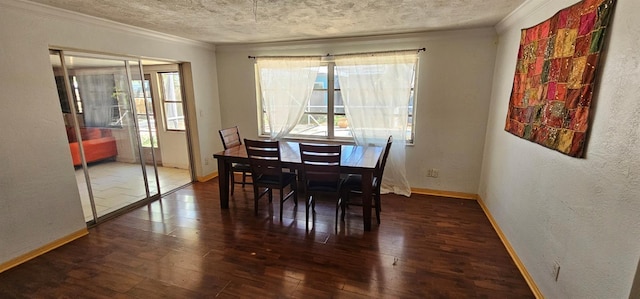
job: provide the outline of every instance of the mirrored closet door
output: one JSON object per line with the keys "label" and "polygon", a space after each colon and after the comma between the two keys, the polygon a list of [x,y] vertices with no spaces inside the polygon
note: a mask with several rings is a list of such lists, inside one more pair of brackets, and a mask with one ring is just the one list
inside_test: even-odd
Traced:
{"label": "mirrored closet door", "polygon": [[153,109],[145,109],[152,106],[146,100],[150,98],[148,84],[144,77],[140,60],[64,51],[52,50],[50,54],[72,159],[75,169],[85,216],[88,223],[96,223],[132,206],[136,203],[159,196],[160,189],[154,151],[145,154],[142,143],[154,144],[154,134],[150,134],[154,125]]}

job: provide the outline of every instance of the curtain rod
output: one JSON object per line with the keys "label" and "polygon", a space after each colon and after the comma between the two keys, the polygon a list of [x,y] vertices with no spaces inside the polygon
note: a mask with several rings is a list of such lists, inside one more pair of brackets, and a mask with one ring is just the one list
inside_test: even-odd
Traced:
{"label": "curtain rod", "polygon": [[249,59],[264,58],[290,58],[313,57],[318,57],[323,58],[321,57],[342,56],[354,55],[373,54],[392,53],[396,52],[415,51],[419,52],[426,51],[425,47],[416,49],[394,50],[385,51],[371,52],[360,52],[356,53],[338,54],[331,54],[329,53],[323,56],[319,55],[314,55],[292,56],[248,56]]}

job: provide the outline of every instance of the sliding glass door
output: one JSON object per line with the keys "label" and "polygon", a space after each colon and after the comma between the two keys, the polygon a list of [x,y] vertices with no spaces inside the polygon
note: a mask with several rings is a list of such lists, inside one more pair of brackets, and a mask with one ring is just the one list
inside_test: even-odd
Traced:
{"label": "sliding glass door", "polygon": [[[71,156],[76,172],[86,220],[96,223],[117,211],[122,211],[142,201],[151,199],[159,195],[159,189],[156,164],[153,151],[146,157],[142,151],[141,127],[148,131],[152,126],[153,115],[148,115],[153,109],[136,110],[135,97],[149,98],[148,88],[140,88],[144,78],[139,60],[64,51],[51,51],[51,59],[67,134]],[[148,133],[144,135],[151,144],[155,136]]]}

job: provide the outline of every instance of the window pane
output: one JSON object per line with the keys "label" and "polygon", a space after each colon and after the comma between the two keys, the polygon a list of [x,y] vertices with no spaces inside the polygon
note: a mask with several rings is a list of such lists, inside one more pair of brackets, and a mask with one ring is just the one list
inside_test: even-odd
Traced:
{"label": "window pane", "polygon": [[[325,114],[325,118],[326,120],[327,106],[328,101],[327,92],[328,81],[327,72],[327,66],[321,66],[318,71],[313,91],[309,100],[309,102],[305,110],[306,113],[320,113]],[[310,116],[305,115],[299,124],[308,123],[310,117],[312,120],[315,116],[312,115]]]}
{"label": "window pane", "polygon": [[170,73],[160,73],[161,77],[163,90],[163,101],[173,101],[178,102],[182,101],[180,81],[179,73],[175,72]]}
{"label": "window pane", "polygon": [[325,91],[328,87],[328,77],[327,68],[326,66],[322,66],[318,69],[318,73],[315,82],[314,89],[325,89]]}
{"label": "window pane", "polygon": [[184,115],[181,102],[182,102],[179,72],[169,72],[167,73],[159,73],[162,87],[162,100],[164,103],[164,114],[166,126],[166,130],[185,130]]}
{"label": "window pane", "polygon": [[[149,113],[152,117],[153,111],[151,104],[150,94],[149,81],[147,80],[144,81],[144,90],[142,84],[143,84],[141,80],[132,80],[131,83],[132,83],[133,97],[135,102],[136,108],[136,114],[144,114]],[[145,101],[144,95],[145,91],[148,97]]]}
{"label": "window pane", "polygon": [[305,112],[318,113],[327,113],[327,94],[326,90],[314,90],[311,96]]}
{"label": "window pane", "polygon": [[76,76],[72,76],[73,80],[74,95],[73,95],[76,100],[77,113],[83,113],[83,107],[81,99],[79,93],[79,88]]}
{"label": "window pane", "polygon": [[[151,147],[151,137],[153,137],[153,147],[158,147],[154,113],[152,103],[150,89],[149,80],[132,80],[133,95],[136,107],[137,118],[141,141],[143,147]],[[147,112],[149,114],[149,118],[147,121]],[[146,91],[147,98],[144,97]]]}
{"label": "window pane", "polygon": [[410,142],[413,142],[413,138],[412,133],[413,132],[412,128],[413,124],[413,118],[411,115],[408,119],[408,123],[406,133],[406,140]]}
{"label": "window pane", "polygon": [[328,136],[327,123],[327,115],[325,114],[305,113],[299,122],[296,126],[289,134],[298,135],[323,136],[323,137]]}
{"label": "window pane", "polygon": [[184,117],[183,111],[181,103],[164,103],[167,130],[185,130]]}
{"label": "window pane", "polygon": [[270,128],[268,120],[268,117],[265,111],[263,109],[262,118],[262,133],[265,134],[270,134],[271,131]]}
{"label": "window pane", "polygon": [[411,89],[409,105],[408,110],[409,118],[408,116],[407,133],[407,142],[410,143],[414,143],[415,136],[414,127],[414,113],[416,112],[414,108],[415,100],[415,93],[416,79],[417,74],[414,68],[413,78],[411,84]]}
{"label": "window pane", "polygon": [[337,114],[341,114],[341,115],[345,114],[345,110],[343,100],[340,91],[335,91],[334,94],[334,113]]}
{"label": "window pane", "polygon": [[409,104],[409,115],[413,115],[414,98],[414,90],[412,89],[410,93]]}
{"label": "window pane", "polygon": [[349,127],[349,123],[347,118],[345,117],[347,116],[340,115],[336,115],[334,119],[334,133],[335,137],[352,137],[351,131]]}
{"label": "window pane", "polygon": [[340,89],[339,78],[337,75],[337,67],[334,67],[334,88],[335,90],[339,90]]}
{"label": "window pane", "polygon": [[[157,135],[155,131],[156,130],[152,131],[140,131],[141,143],[143,147],[151,147],[151,137],[153,137],[153,147],[156,148],[158,147],[157,140]],[[145,120],[140,120],[139,118],[139,122],[146,122],[146,118]]]}

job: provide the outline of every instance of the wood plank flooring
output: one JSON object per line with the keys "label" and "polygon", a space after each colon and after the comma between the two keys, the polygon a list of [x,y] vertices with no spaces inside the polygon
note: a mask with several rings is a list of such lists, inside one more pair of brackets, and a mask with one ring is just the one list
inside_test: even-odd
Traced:
{"label": "wood plank flooring", "polygon": [[382,198],[381,226],[374,224],[371,232],[362,232],[361,207],[350,207],[345,223],[340,223],[336,234],[334,225],[335,205],[334,200],[320,199],[316,205],[316,217],[306,231],[304,201],[295,209],[292,201],[285,202],[283,222],[279,221],[277,200],[270,204],[265,200],[260,203],[259,217],[253,215],[252,187],[237,187],[228,210],[219,210],[217,179],[204,183],[195,183],[166,196],[160,200],[90,229],[89,235],[0,274],[0,298],[339,298],[534,298],[532,293],[476,201],[415,195],[410,198],[386,194]]}

